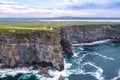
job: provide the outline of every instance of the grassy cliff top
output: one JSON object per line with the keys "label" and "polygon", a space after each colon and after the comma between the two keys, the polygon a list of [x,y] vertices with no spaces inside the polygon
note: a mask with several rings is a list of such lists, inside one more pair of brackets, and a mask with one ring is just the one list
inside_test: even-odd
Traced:
{"label": "grassy cliff top", "polygon": [[103,24],[107,25],[114,24],[120,24],[120,22],[88,22],[74,21],[76,22],[72,21],[57,21],[53,22],[55,21],[51,22],[53,21],[46,22],[40,21],[38,22],[32,21],[30,22],[0,22],[0,31],[9,31],[7,30],[11,31],[10,30],[14,32],[14,30],[20,32],[25,33],[23,32],[34,30],[53,30],[54,28],[58,28],[63,27],[77,25],[84,25],[99,24]]}

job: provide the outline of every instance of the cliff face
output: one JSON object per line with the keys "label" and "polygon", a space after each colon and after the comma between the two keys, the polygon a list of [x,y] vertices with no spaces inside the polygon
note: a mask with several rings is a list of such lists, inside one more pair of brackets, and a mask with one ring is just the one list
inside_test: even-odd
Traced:
{"label": "cliff face", "polygon": [[43,66],[50,66],[55,68],[59,70],[63,70],[64,69],[63,60],[62,51],[60,43],[60,36],[58,31],[33,31],[33,32],[21,34],[13,33],[0,33],[0,52],[1,62],[5,65],[9,67],[13,67],[22,66],[27,64],[31,65],[36,64],[41,64]]}
{"label": "cliff face", "polygon": [[22,34],[14,32],[10,32],[4,33],[6,32],[0,32],[0,62],[2,62],[5,66],[10,67],[12,67],[23,66],[27,64],[30,65],[39,64],[43,66],[50,66],[56,68],[54,69],[62,70],[64,69],[63,58],[62,54],[62,50],[66,52],[67,54],[72,55],[73,55],[72,50],[72,44],[83,43],[91,42],[99,40],[110,39],[120,39],[120,25],[86,25],[82,26],[73,26],[61,28],[60,30],[56,30],[40,31],[34,31],[27,33]]}
{"label": "cliff face", "polygon": [[[120,39],[120,25],[82,25],[84,26],[80,25],[82,26],[73,26],[61,28],[61,41],[63,42],[60,42],[65,44],[63,45],[62,46],[63,50],[67,53],[71,55],[72,51],[72,47],[71,44],[86,43],[95,41],[99,40],[110,39]],[[69,45],[69,47],[65,46],[68,45]],[[67,43],[64,42],[67,41]]]}

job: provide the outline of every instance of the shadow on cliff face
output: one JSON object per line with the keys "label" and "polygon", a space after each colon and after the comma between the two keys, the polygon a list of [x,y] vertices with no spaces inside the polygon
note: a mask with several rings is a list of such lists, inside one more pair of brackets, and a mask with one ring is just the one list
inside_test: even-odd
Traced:
{"label": "shadow on cliff face", "polygon": [[40,63],[39,64],[43,67],[49,67],[47,66],[53,67],[53,64],[50,62],[48,63],[44,61]]}
{"label": "shadow on cliff face", "polygon": [[69,34],[65,33],[61,28],[60,30],[60,36],[61,38],[60,42],[62,49],[65,53],[69,55],[73,55],[72,47],[72,43],[70,39],[67,37],[65,37]]}
{"label": "shadow on cliff face", "polygon": [[61,38],[61,43],[60,41],[63,51],[64,51],[69,55],[73,55],[72,48],[72,43],[66,38]]}

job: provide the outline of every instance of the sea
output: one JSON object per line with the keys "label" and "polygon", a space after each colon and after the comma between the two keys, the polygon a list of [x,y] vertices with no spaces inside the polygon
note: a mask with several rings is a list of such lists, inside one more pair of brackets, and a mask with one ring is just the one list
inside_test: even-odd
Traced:
{"label": "sea", "polygon": [[62,21],[70,21],[77,22],[75,21],[80,21],[84,22],[82,21],[96,22],[120,22],[120,18],[116,18],[112,17],[114,18],[108,18],[110,17],[106,18],[102,17],[103,18],[97,17],[53,17],[51,18],[0,18],[0,22],[23,22],[27,21],[25,22],[34,21],[38,21],[36,22],[43,21],[47,21],[52,22],[59,21],[57,22]]}
{"label": "sea", "polygon": [[[120,41],[114,41],[107,39],[108,40],[96,41],[91,43],[77,44],[73,44],[73,45],[72,49],[74,54],[73,56],[69,56],[65,54],[64,55],[64,61],[65,69],[62,71],[61,72],[53,69],[50,69],[48,70],[49,74],[53,77],[46,77],[42,75],[39,75],[39,73],[38,69],[34,68],[33,66],[20,68],[10,69],[1,69],[0,72],[0,80],[58,80],[61,74],[64,78],[64,80],[120,80]],[[118,20],[107,20],[110,21],[114,22],[120,21],[120,19]],[[5,21],[5,19],[0,19],[0,21]],[[6,20],[8,20],[7,18]]]}

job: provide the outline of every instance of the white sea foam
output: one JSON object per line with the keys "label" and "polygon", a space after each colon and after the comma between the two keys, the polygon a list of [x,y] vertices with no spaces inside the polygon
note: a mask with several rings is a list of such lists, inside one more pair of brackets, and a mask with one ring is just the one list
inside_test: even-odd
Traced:
{"label": "white sea foam", "polygon": [[83,57],[84,58],[88,55],[90,54],[88,52],[87,54],[83,54],[79,59],[80,63],[81,62],[83,61]]}
{"label": "white sea foam", "polygon": [[58,80],[61,75],[66,78],[65,80],[67,80],[67,77],[68,77],[74,72],[72,70],[68,70],[72,65],[73,64],[66,62],[64,59],[64,63],[65,67],[64,65],[65,69],[63,71],[53,70],[51,69],[48,71],[49,73],[52,77],[53,78],[46,77],[40,76],[42,75],[37,75],[40,80]]}
{"label": "white sea foam", "polygon": [[110,60],[114,60],[114,58],[108,57],[104,55],[97,53],[89,53],[92,55],[97,55],[106,59]]}
{"label": "white sea foam", "polygon": [[86,62],[81,66],[84,67],[85,65],[89,65],[88,64],[96,68],[97,70],[94,72],[84,72],[81,74],[88,74],[93,76],[97,79],[100,80],[104,80],[104,79],[103,75],[102,77],[103,69],[95,65],[94,63],[90,62]]}
{"label": "white sea foam", "polygon": [[19,73],[27,73],[38,74],[39,71],[37,70],[31,70],[28,68],[23,67],[25,68],[21,68],[11,69],[1,69],[0,72],[1,77],[5,77],[5,75],[9,75],[14,76],[18,74]]}
{"label": "white sea foam", "polygon": [[85,49],[81,47],[78,49],[83,50]]}
{"label": "white sea foam", "polygon": [[78,57],[78,54],[77,53],[73,53],[73,57]]}
{"label": "white sea foam", "polygon": [[[5,75],[10,75],[14,77],[15,76],[20,73],[26,74],[27,73],[31,73],[37,76],[39,78],[37,79],[44,80],[58,80],[61,75],[65,77],[69,77],[69,75],[70,75],[74,72],[71,70],[66,70],[72,66],[72,64],[67,62],[67,61],[64,60],[64,63],[65,67],[64,65],[65,69],[64,70],[60,72],[61,71],[55,70],[50,70],[48,71],[49,73],[52,77],[53,78],[48,77],[44,77],[44,76],[38,74],[39,72],[39,70],[32,70],[32,69],[30,66],[29,68],[25,67],[21,68],[9,69],[0,69],[0,78],[3,78],[7,76]],[[2,65],[1,63],[0,65]]]}
{"label": "white sea foam", "polygon": [[1,76],[0,75],[1,78],[6,77],[6,75],[16,76],[17,74],[21,73],[26,74],[27,73],[31,73],[37,76],[39,78],[37,79],[44,80],[58,80],[61,75],[65,77],[69,77],[69,75],[70,75],[74,72],[71,70],[66,70],[72,66],[72,64],[67,62],[64,60],[65,68],[64,70],[60,72],[61,71],[55,70],[50,70],[48,71],[49,73],[52,77],[53,78],[49,77],[45,77],[43,76],[38,74],[39,72],[39,70],[33,70],[30,68],[25,68],[27,67],[22,68],[10,69],[2,69],[0,70],[0,74]]}
{"label": "white sea foam", "polygon": [[85,43],[77,44],[73,44],[73,46],[86,45],[93,45],[98,44],[105,43],[110,41],[110,39],[106,39],[106,40],[95,41],[90,43]]}
{"label": "white sea foam", "polygon": [[[79,54],[77,51],[76,53],[73,47],[73,57],[78,57],[78,53]],[[85,49],[81,47],[80,46],[79,50],[82,51]]]}

